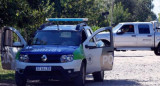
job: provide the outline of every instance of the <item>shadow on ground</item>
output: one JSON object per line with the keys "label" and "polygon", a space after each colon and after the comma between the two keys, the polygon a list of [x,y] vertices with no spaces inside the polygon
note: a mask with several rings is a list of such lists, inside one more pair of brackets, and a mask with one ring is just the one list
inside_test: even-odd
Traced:
{"label": "shadow on ground", "polygon": [[[126,79],[122,80],[116,80],[112,79],[114,80],[105,80],[102,82],[95,82],[92,80],[86,80],[86,86],[138,86],[142,84],[138,83],[138,80],[126,80],[128,79],[124,80]],[[74,86],[73,83],[74,82],[68,82],[54,81],[41,82],[38,80],[31,80],[33,81],[28,81],[27,86]],[[7,81],[4,80],[2,81],[0,81],[0,86],[16,86],[14,82],[14,80],[5,80]]]}
{"label": "shadow on ground", "polygon": [[93,80],[91,81],[87,81],[86,86],[138,86],[141,84],[133,80],[105,80],[102,82],[94,82]]}
{"label": "shadow on ground", "polygon": [[[93,77],[91,75],[87,75],[86,86],[135,86],[139,85],[137,86],[141,85],[138,83],[138,80],[130,80],[126,79],[122,80],[123,79],[116,80],[112,79],[114,80],[105,80],[102,82],[95,82],[93,81]],[[67,82],[55,81],[51,80],[46,82],[41,82],[38,80],[30,80],[29,82],[28,80],[27,86],[74,86],[73,83],[74,82]],[[16,86],[13,77],[14,79],[14,73],[9,73],[7,74],[0,74],[0,86]]]}
{"label": "shadow on ground", "polygon": [[[102,82],[95,82],[92,80],[86,80],[86,86],[139,86],[140,84],[134,80],[105,80]],[[74,86],[73,83],[74,82],[67,82],[53,81],[49,81],[47,82],[42,82],[44,83],[40,82],[28,82],[28,84],[26,85],[31,86]]]}

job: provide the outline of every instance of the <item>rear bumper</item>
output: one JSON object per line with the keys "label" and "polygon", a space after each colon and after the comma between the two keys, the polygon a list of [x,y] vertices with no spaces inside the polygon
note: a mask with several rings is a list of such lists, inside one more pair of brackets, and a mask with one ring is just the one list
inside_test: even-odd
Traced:
{"label": "rear bumper", "polygon": [[63,80],[71,80],[77,76],[79,75],[79,71],[75,72],[74,71],[73,69],[64,69],[63,67],[57,66],[53,66],[51,67],[51,71],[38,71],[34,70],[37,68],[34,66],[28,66],[24,69],[22,69],[18,71],[20,74],[22,76],[28,79],[33,80],[48,79]]}

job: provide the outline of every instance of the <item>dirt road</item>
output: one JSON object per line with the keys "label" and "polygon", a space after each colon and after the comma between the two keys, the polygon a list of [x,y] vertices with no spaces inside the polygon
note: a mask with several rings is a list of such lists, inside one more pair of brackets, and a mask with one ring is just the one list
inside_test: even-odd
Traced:
{"label": "dirt road", "polygon": [[153,52],[149,51],[128,51],[126,52],[115,52],[115,56],[114,67],[112,71],[106,72],[105,73],[105,80],[106,80],[109,82],[105,84],[108,84],[110,86],[110,85],[115,86],[115,85],[120,86],[140,86],[160,86],[160,56],[155,56],[155,54]]}
{"label": "dirt road", "polygon": [[[154,51],[129,51],[125,52],[115,52],[114,66],[112,71],[106,71],[105,74],[105,81],[102,83],[87,83],[87,86],[100,86],[98,85],[107,86],[160,86],[160,56],[156,56],[153,52]],[[90,82],[92,82],[91,80]]]}
{"label": "dirt road", "polygon": [[[115,52],[114,66],[112,71],[105,71],[105,78],[104,82],[94,82],[93,79],[91,75],[87,76],[86,85],[87,86],[160,86],[160,56],[155,56],[153,52],[151,51],[129,51],[125,52]],[[43,85],[48,86],[59,86],[64,85],[62,86],[71,85],[71,84],[66,82],[66,83],[55,82],[51,81],[46,83],[42,83],[34,81],[32,81],[28,83],[28,86],[33,85],[40,86],[38,85],[45,86]],[[0,83],[0,85],[13,85],[15,84]]]}

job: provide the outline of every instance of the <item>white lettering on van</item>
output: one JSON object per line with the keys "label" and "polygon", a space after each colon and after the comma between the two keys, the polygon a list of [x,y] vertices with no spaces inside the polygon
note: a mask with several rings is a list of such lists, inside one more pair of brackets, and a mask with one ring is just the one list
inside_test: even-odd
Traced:
{"label": "white lettering on van", "polygon": [[113,56],[111,55],[107,56],[103,56],[103,65],[107,62],[110,64],[112,64],[113,60]]}

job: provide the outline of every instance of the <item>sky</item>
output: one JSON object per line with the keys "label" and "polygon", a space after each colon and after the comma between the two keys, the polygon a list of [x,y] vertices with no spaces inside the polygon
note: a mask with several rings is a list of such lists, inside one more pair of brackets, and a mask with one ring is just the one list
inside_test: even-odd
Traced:
{"label": "sky", "polygon": [[153,0],[154,7],[152,11],[157,15],[157,19],[158,17],[158,13],[160,13],[160,0]]}

